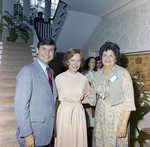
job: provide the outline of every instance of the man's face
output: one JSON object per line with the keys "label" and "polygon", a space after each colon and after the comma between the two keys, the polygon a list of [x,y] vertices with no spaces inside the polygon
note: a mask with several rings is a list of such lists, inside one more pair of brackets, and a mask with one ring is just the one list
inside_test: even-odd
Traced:
{"label": "man's face", "polygon": [[42,14],[39,14],[38,17],[41,18],[42,18]]}
{"label": "man's face", "polygon": [[102,67],[102,61],[100,60],[98,61],[96,61],[96,65],[97,69]]}
{"label": "man's face", "polygon": [[53,58],[55,54],[54,47],[54,45],[41,45],[38,50],[38,48],[37,47],[36,52],[38,55],[39,56],[37,56],[40,61],[45,65],[48,66],[49,63]]}

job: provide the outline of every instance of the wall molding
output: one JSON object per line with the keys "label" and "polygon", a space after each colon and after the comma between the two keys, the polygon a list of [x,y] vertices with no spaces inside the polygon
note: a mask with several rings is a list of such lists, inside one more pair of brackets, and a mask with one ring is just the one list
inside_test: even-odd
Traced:
{"label": "wall molding", "polygon": [[124,1],[119,3],[116,5],[115,5],[112,7],[108,9],[102,13],[100,15],[101,18],[107,18],[109,19],[119,15],[134,8],[135,7],[136,7],[142,4],[147,2],[148,1],[150,0],[124,0]]}
{"label": "wall molding", "polygon": [[110,14],[120,8],[124,6],[125,5],[126,5],[132,1],[133,0],[126,0],[122,1],[115,5],[104,11],[100,14],[100,17],[104,17]]}

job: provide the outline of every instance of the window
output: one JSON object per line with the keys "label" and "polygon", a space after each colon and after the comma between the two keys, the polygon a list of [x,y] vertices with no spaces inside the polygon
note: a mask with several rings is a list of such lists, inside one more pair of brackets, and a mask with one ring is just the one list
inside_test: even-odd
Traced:
{"label": "window", "polygon": [[35,9],[35,11],[37,14],[40,10],[41,11],[44,13],[45,9],[45,0],[30,0],[31,9]]}
{"label": "window", "polygon": [[53,18],[55,14],[59,1],[60,0],[51,0],[51,18]]}
{"label": "window", "polygon": [[23,14],[23,0],[14,0],[14,16],[17,18],[22,16]]}
{"label": "window", "polygon": [[38,12],[42,12],[43,13],[43,17],[44,17],[45,9],[45,0],[30,0],[30,15],[29,13],[30,20],[30,24],[33,25],[34,23],[34,18],[37,17],[38,13]]}
{"label": "window", "polygon": [[[38,12],[42,11],[41,12],[43,13],[43,17],[44,19],[45,9],[45,0],[30,0],[30,8],[31,6],[30,10],[30,14],[29,15],[30,19],[30,23],[32,26],[34,22],[34,18],[37,17]],[[50,18],[53,18],[55,14],[59,1],[60,0],[51,0],[51,14]]]}

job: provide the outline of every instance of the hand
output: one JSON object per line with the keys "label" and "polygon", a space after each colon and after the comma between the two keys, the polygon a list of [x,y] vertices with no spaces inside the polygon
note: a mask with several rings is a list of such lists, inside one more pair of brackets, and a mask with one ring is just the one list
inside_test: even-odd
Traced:
{"label": "hand", "polygon": [[120,138],[124,138],[126,136],[127,128],[127,127],[122,124],[120,124],[117,134],[117,137]]}
{"label": "hand", "polygon": [[25,147],[34,147],[34,138],[33,134],[29,134],[31,135],[25,137],[24,140]]}

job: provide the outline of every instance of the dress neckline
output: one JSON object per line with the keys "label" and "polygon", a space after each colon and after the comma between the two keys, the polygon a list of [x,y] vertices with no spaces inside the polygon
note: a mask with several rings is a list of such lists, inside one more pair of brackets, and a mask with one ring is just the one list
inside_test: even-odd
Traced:
{"label": "dress neckline", "polygon": [[72,77],[76,77],[79,73],[78,72],[74,73],[69,72],[69,70],[66,71],[67,75],[68,75]]}
{"label": "dress neckline", "polygon": [[108,76],[109,77],[112,73],[114,69],[116,66],[116,64],[111,70],[109,73],[110,74],[105,75],[104,72],[104,68],[101,70],[103,70],[103,74],[104,76]]}

